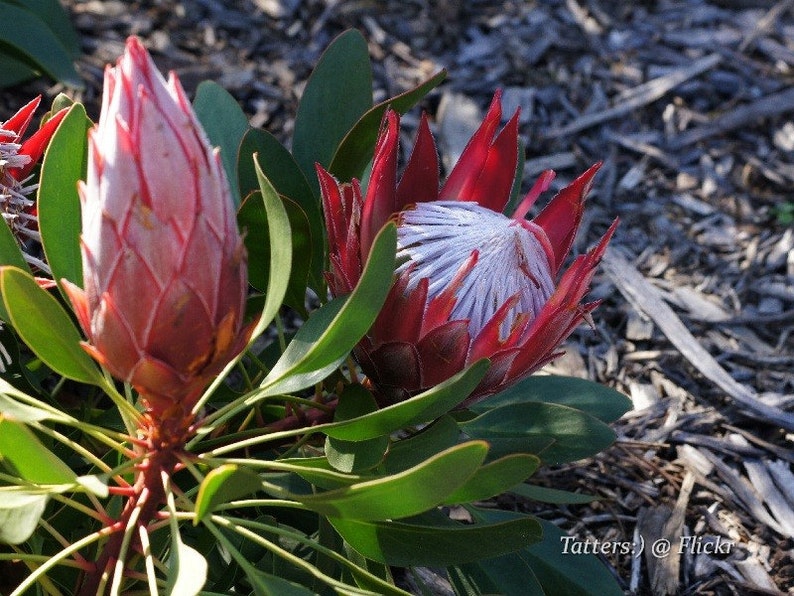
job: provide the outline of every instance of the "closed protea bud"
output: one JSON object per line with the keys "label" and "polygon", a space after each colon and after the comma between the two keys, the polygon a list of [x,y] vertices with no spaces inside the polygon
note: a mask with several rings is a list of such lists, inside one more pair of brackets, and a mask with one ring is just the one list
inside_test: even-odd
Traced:
{"label": "closed protea bud", "polygon": [[213,150],[174,73],[166,83],[138,38],[128,39],[125,52],[114,68],[106,68],[103,101],[98,125],[90,132],[87,181],[79,187],[82,206],[82,255],[84,290],[63,282],[88,341],[84,348],[116,377],[135,386],[155,417],[169,411],[172,417],[188,412],[210,379],[220,371],[242,348],[248,336],[242,325],[247,286],[246,254],[236,223],[229,186],[217,150]]}
{"label": "closed protea bud", "polygon": [[396,280],[375,323],[356,348],[356,358],[384,400],[398,400],[438,384],[479,359],[489,357],[492,366],[467,403],[493,393],[530,374],[559,354],[559,345],[598,303],[581,303],[616,224],[612,226],[592,251],[577,258],[560,277],[561,268],[570,250],[583,213],[584,201],[598,167],[594,166],[557,194],[533,221],[524,217],[541,192],[548,188],[554,172],[545,172],[511,217],[501,214],[509,198],[517,163],[517,114],[498,132],[501,111],[498,93],[484,120],[440,189],[436,146],[425,118],[421,122],[416,143],[401,179],[397,175],[399,119],[395,112],[388,112],[377,143],[367,193],[363,196],[358,181],[339,185],[327,172],[318,167],[330,248],[329,288],[336,295],[349,293],[356,284],[376,233],[391,217],[398,225],[398,265]]}

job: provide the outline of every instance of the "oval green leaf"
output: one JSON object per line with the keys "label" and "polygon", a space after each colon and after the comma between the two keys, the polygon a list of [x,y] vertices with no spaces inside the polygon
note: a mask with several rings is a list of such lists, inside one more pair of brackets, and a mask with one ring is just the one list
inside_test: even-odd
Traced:
{"label": "oval green leaf", "polygon": [[90,384],[103,385],[105,381],[96,365],[87,353],[80,347],[81,337],[69,316],[54,297],[40,287],[30,274],[13,267],[1,267],[0,272],[0,289],[5,306],[14,328],[22,339],[37,356],[54,371],[70,379]]}
{"label": "oval green leaf", "polygon": [[351,420],[332,423],[316,427],[329,436],[350,441],[363,440],[387,434],[404,427],[430,421],[446,413],[464,400],[476,387],[484,376],[489,366],[489,361],[483,359],[436,386],[414,397],[371,413],[360,416]]}
{"label": "oval green leaf", "polygon": [[578,409],[591,415],[606,423],[614,422],[632,407],[632,401],[620,392],[590,380],[572,377],[549,375],[532,375],[496,395],[471,406],[472,410],[481,412],[498,407],[517,403],[530,402],[556,403]]}
{"label": "oval green leaf", "polygon": [[44,511],[49,497],[41,494],[30,494],[18,492],[4,492],[0,497],[0,544],[20,544],[24,542],[33,534]]}
{"label": "oval green leaf", "polygon": [[59,282],[63,277],[81,287],[83,282],[80,243],[81,219],[77,181],[85,178],[87,163],[87,131],[90,124],[82,104],[73,104],[52,137],[43,157],[38,195],[39,226],[42,238],[42,244],[54,279]]}
{"label": "oval green leaf", "polygon": [[355,484],[316,495],[293,497],[307,507],[325,516],[349,520],[375,521],[413,516],[435,507],[466,482],[477,470],[486,456],[488,448],[484,442],[476,441],[458,445],[434,456],[423,463],[398,474]]}
{"label": "oval green leaf", "polygon": [[446,72],[442,70],[416,87],[380,103],[373,107],[364,114],[342,140],[334,155],[328,171],[341,180],[349,181],[353,178],[361,178],[371,158],[383,117],[387,109],[393,110],[400,114],[404,114],[413,107],[423,98],[446,78]]}
{"label": "oval green leaf", "polygon": [[469,503],[490,498],[499,495],[521,483],[532,475],[540,465],[540,461],[536,456],[528,454],[511,454],[482,466],[465,484],[445,499],[444,504],[448,505]]}
{"label": "oval green leaf", "polygon": [[317,311],[300,329],[261,385],[264,390],[257,398],[284,392],[296,391],[312,385],[326,376],[342,361],[371,326],[384,302],[391,285],[394,270],[396,246],[396,225],[387,223],[376,238],[358,285],[347,298],[338,298]]}
{"label": "oval green leaf", "polygon": [[59,458],[42,444],[31,430],[22,422],[0,415],[0,459],[10,463],[21,478],[36,484],[74,484],[78,475]]}
{"label": "oval green leaf", "polygon": [[348,132],[372,105],[372,73],[366,40],[358,30],[348,30],[337,37],[323,53],[305,87],[296,115],[293,139],[293,156],[317,195],[319,188],[315,173],[315,163],[328,167],[340,143]]}
{"label": "oval green leaf", "polygon": [[238,207],[241,201],[237,168],[238,151],[243,137],[250,127],[246,116],[238,103],[231,94],[215,82],[205,81],[198,86],[193,104],[193,108],[207,135],[212,146],[220,148],[221,158],[235,204]]}
{"label": "oval green leaf", "polygon": [[196,515],[192,524],[198,525],[205,516],[210,513],[218,506],[246,495],[256,492],[262,488],[262,479],[254,472],[236,465],[225,464],[210,471],[201,483],[196,500],[195,509]]}
{"label": "oval green leaf", "polygon": [[331,523],[343,538],[357,551],[366,557],[380,563],[403,567],[418,566],[432,566],[443,567],[491,558],[517,551],[540,540],[542,536],[541,528],[537,520],[529,516],[491,524],[455,524],[451,522],[437,525],[426,525],[398,522],[369,522],[350,519],[330,519]]}
{"label": "oval green leaf", "polygon": [[546,464],[556,464],[579,460],[594,455],[608,446],[615,440],[615,434],[610,427],[596,418],[579,410],[561,405],[536,402],[526,402],[507,405],[493,409],[467,422],[461,423],[463,431],[470,437],[489,441],[492,446],[492,455],[498,456],[510,453],[535,453]]}

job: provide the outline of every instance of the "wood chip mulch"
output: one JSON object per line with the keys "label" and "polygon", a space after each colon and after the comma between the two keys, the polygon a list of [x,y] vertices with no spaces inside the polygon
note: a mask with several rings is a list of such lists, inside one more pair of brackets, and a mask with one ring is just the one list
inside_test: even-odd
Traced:
{"label": "wood chip mulch", "polygon": [[[203,79],[214,79],[234,94],[254,124],[289,139],[298,99],[312,66],[336,33],[356,26],[368,37],[379,100],[406,89],[445,67],[449,79],[424,102],[447,158],[458,154],[497,87],[503,90],[507,114],[521,106],[521,126],[527,152],[526,186],[546,167],[557,170],[559,187],[597,160],[604,161],[575,250],[584,251],[618,215],[622,221],[590,296],[603,300],[590,327],[572,335],[567,355],[550,366],[552,372],[582,376],[616,387],[634,399],[634,409],[615,425],[619,438],[614,446],[594,459],[540,472],[534,480],[538,484],[596,495],[600,499],[587,505],[545,505],[504,498],[498,504],[531,512],[554,521],[581,540],[650,542],[667,537],[678,548],[667,557],[603,555],[627,594],[794,594],[794,373],[794,195],[794,0],[672,0],[613,2],[606,0],[486,1],[194,0],[166,1],[66,0],[86,50],[79,66],[87,87],[76,94],[96,119],[103,66],[120,55],[126,35],[140,35],[163,69],[175,69],[190,92]],[[1,119],[37,91],[52,96],[61,89],[40,81],[0,92]],[[404,120],[408,129],[419,120],[414,113]]]}

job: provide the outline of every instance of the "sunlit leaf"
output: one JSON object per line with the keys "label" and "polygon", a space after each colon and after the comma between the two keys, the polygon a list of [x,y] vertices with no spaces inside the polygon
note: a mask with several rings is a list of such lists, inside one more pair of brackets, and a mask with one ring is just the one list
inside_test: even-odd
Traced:
{"label": "sunlit leaf", "polygon": [[1,492],[0,497],[0,543],[11,544],[19,544],[26,541],[34,532],[45,509],[49,497],[46,495],[17,492]]}
{"label": "sunlit leaf", "polygon": [[487,499],[501,494],[525,480],[535,472],[540,465],[540,461],[536,456],[527,454],[512,454],[489,463],[483,466],[461,487],[445,499],[444,503],[449,505],[454,504],[467,503]]}
{"label": "sunlit leaf", "polygon": [[[358,441],[348,441],[328,436],[325,443],[325,454],[330,464],[337,470],[348,473],[358,473],[376,466],[382,459],[389,445],[389,436],[385,434],[368,440]],[[367,389],[360,385],[351,385],[346,387],[339,397],[339,404],[336,409],[335,420],[342,421],[354,419],[378,411],[378,406],[373,396]]]}
{"label": "sunlit leaf", "polygon": [[436,506],[466,482],[477,470],[487,454],[487,445],[482,442],[468,442],[451,448],[406,471],[391,476],[363,482],[316,495],[295,497],[307,507],[329,517],[369,521],[401,518],[418,514]]}
{"label": "sunlit leaf", "polygon": [[314,313],[310,319],[301,327],[279,360],[262,383],[263,395],[297,391],[320,381],[338,366],[369,328],[379,312],[391,285],[394,268],[396,245],[396,227],[389,223],[377,236],[358,285],[349,296],[332,301]]}
{"label": "sunlit leaf", "polygon": [[402,427],[429,421],[442,415],[464,400],[476,387],[485,374],[489,364],[487,360],[481,360],[436,386],[414,397],[348,421],[323,425],[320,429],[329,436],[350,441],[362,440],[387,434]]}
{"label": "sunlit leaf", "polygon": [[230,464],[225,464],[210,471],[201,483],[196,500],[194,525],[198,525],[203,518],[214,510],[217,506],[258,491],[262,486],[262,480],[255,472],[239,466]]}
{"label": "sunlit leaf", "polygon": [[5,415],[0,415],[0,459],[12,465],[16,473],[22,478],[32,483],[39,484],[73,484],[76,480],[76,474],[59,458],[42,444],[31,430],[22,422],[9,418]]}
{"label": "sunlit leaf", "polygon": [[591,415],[606,423],[614,422],[632,407],[631,400],[620,392],[598,383],[580,378],[551,375],[533,375],[513,385],[496,395],[471,406],[472,410],[481,412],[498,407],[517,403],[532,402],[554,403],[578,409]]}
{"label": "sunlit leaf", "polygon": [[38,215],[43,247],[54,279],[59,282],[63,277],[79,286],[83,284],[81,255],[79,238],[81,229],[80,202],[77,189],[78,180],[85,179],[87,163],[87,131],[89,124],[84,107],[80,104],[73,104],[52,137],[43,157],[38,195]]}
{"label": "sunlit leaf", "polygon": [[202,589],[206,581],[208,569],[207,561],[198,551],[183,542],[178,532],[172,532],[172,546],[167,563],[169,568],[168,583],[168,595],[173,596],[196,596]]}
{"label": "sunlit leaf", "polygon": [[22,339],[38,357],[53,370],[66,377],[78,381],[93,384],[102,384],[103,379],[95,363],[80,346],[81,336],[69,317],[57,300],[40,287],[29,273],[13,267],[1,267],[0,272],[0,290],[12,324]]}

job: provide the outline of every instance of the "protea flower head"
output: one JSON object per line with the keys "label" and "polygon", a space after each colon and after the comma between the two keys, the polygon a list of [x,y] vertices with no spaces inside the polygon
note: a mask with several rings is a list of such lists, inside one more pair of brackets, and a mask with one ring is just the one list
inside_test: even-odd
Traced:
{"label": "protea flower head", "polygon": [[[50,117],[44,125],[23,141],[22,138],[27,130],[40,103],[41,95],[29,102],[7,120],[0,125],[0,209],[6,222],[24,247],[31,240],[36,242],[40,240],[37,229],[37,214],[34,193],[39,185],[28,182],[31,172],[43,154],[52,136],[69,109],[65,108]],[[23,251],[26,260],[45,273],[49,273],[49,269],[45,263],[27,251]]]}
{"label": "protea flower head", "polygon": [[510,195],[517,165],[518,113],[499,131],[501,113],[500,96],[497,92],[485,118],[440,189],[437,149],[426,118],[422,118],[414,148],[400,180],[397,175],[399,116],[388,111],[377,142],[369,184],[364,196],[357,180],[340,184],[322,168],[318,168],[330,248],[329,290],[336,296],[350,292],[357,282],[376,233],[391,218],[398,224],[398,264],[395,281],[380,315],[356,349],[356,358],[380,395],[387,400],[399,400],[438,384],[484,356],[491,359],[491,368],[466,403],[483,398],[532,373],[558,355],[560,344],[596,306],[598,302],[582,303],[596,267],[615,228],[616,221],[591,251],[579,257],[561,274],[583,214],[584,200],[600,164],[594,165],[556,195],[532,221],[524,218],[535,201],[549,186],[555,173],[545,171],[511,217],[502,214]]}
{"label": "protea flower head", "polygon": [[79,186],[82,208],[82,231],[81,240],[84,290],[63,281],[88,341],[84,348],[116,377],[131,384],[138,390],[154,417],[188,412],[207,383],[241,350],[250,332],[242,325],[247,286],[246,254],[235,220],[230,190],[217,150],[213,150],[174,72],[166,83],[138,38],[130,38],[118,63],[105,71],[103,102],[98,124],[89,134],[89,158],[87,180]]}

